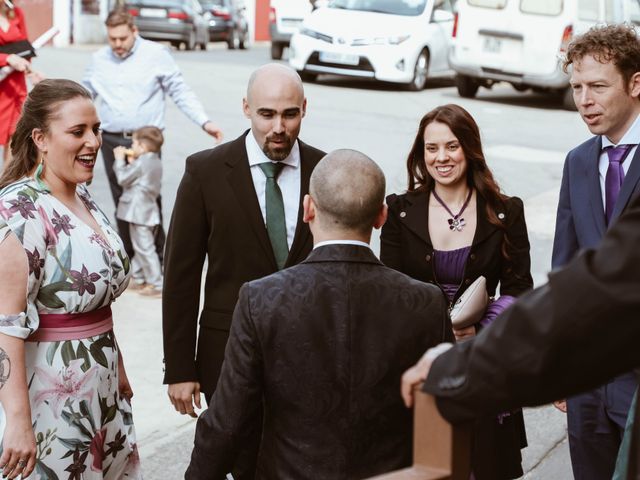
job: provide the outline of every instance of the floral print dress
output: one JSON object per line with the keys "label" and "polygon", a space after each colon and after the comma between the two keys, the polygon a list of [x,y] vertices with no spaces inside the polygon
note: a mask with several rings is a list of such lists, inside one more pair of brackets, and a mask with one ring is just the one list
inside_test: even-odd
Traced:
{"label": "floral print dress", "polygon": [[[25,342],[26,365],[33,426],[37,444],[37,464],[29,479],[66,480],[141,478],[130,404],[118,393],[118,348],[112,330],[102,334],[76,340]],[[25,179],[5,187],[0,193],[0,243],[13,233],[24,247],[29,263],[28,292],[26,313],[0,312],[0,333],[26,339],[39,327],[39,314],[65,314],[91,312],[109,305],[126,288],[129,272],[129,262],[120,239],[103,213],[91,199],[85,186],[78,186],[77,193],[100,227],[102,236],[84,223],[51,194],[41,189],[33,179]],[[0,418],[5,416],[0,408]]]}

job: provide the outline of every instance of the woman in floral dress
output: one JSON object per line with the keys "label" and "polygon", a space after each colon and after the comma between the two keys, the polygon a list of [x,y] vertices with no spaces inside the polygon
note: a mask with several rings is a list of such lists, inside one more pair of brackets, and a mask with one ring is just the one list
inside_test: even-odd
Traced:
{"label": "woman in floral dress", "polygon": [[125,288],[128,281],[129,263],[120,239],[102,212],[92,200],[84,184],[90,182],[101,140],[98,118],[89,94],[77,83],[66,80],[44,80],[29,94],[12,140],[13,160],[0,178],[0,374],[0,399],[4,420],[0,466],[9,478],[84,480],[103,479],[141,478],[130,404],[131,390],[112,328],[110,304]]}

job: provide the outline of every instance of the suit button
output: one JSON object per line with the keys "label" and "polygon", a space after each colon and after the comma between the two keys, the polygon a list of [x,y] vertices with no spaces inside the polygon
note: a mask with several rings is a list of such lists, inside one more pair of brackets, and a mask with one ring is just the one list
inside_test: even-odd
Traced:
{"label": "suit button", "polygon": [[431,255],[429,254],[427,254],[425,258],[425,259],[428,263],[431,259]]}
{"label": "suit button", "polygon": [[476,254],[472,253],[470,255],[470,259],[473,260],[477,259],[476,258]]}
{"label": "suit button", "polygon": [[399,216],[402,218],[406,217],[406,212],[402,211],[403,212],[400,212]]}
{"label": "suit button", "polygon": [[471,280],[467,278],[467,279],[464,280],[465,285],[469,285],[471,282]]}

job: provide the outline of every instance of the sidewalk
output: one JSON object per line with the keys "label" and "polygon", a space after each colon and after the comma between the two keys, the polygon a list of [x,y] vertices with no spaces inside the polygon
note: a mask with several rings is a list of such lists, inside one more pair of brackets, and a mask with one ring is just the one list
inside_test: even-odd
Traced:
{"label": "sidewalk", "polygon": [[[144,297],[134,292],[125,292],[113,305],[116,334],[134,392],[133,407],[139,447],[145,480],[161,480],[182,478],[190,457],[195,427],[195,420],[177,413],[170,404],[166,392],[166,386],[162,384],[162,345],[161,300]],[[523,452],[523,466],[526,473],[523,478],[527,480],[572,480],[566,441],[566,418],[552,406],[525,410],[525,417],[529,446]]]}

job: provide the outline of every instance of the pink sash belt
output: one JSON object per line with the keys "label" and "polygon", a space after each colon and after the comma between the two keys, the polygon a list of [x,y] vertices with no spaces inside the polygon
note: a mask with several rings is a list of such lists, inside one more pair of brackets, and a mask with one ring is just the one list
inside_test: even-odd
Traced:
{"label": "pink sash belt", "polygon": [[39,313],[39,328],[27,338],[27,341],[42,342],[46,342],[68,340],[78,340],[102,334],[110,331],[113,327],[112,313],[110,306],[106,306],[99,309],[89,312],[69,314],[51,314]]}

